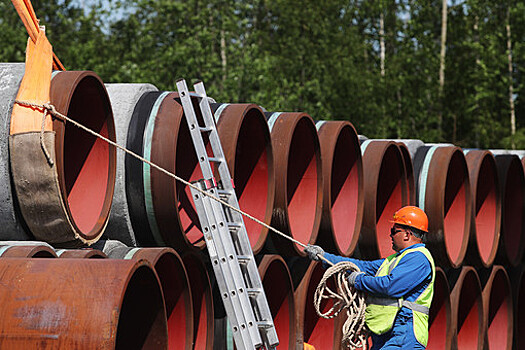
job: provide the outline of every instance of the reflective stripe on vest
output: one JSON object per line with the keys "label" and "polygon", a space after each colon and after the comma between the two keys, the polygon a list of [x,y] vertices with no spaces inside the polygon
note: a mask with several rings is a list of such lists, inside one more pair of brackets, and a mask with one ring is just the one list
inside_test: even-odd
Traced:
{"label": "reflective stripe on vest", "polygon": [[385,259],[376,273],[376,277],[386,276],[389,275],[402,258],[407,254],[418,251],[424,254],[431,264],[432,276],[430,283],[414,302],[405,301],[403,298],[396,299],[371,296],[367,297],[367,307],[365,313],[367,327],[374,333],[379,335],[387,332],[393,327],[396,315],[403,305],[413,311],[413,316],[414,333],[418,342],[425,346],[427,345],[428,337],[428,320],[429,310],[433,295],[433,289],[435,274],[435,267],[433,259],[429,251],[424,247],[417,247],[415,248],[410,248],[398,255],[397,253],[390,256]]}

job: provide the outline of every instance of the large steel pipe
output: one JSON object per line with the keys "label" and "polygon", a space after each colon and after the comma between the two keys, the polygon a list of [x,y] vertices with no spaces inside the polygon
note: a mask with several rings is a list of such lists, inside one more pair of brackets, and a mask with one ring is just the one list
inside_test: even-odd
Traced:
{"label": "large steel pipe", "polygon": [[408,205],[414,205],[416,202],[415,180],[414,175],[414,170],[409,148],[405,143],[401,142],[397,142],[398,147],[399,147],[402,154],[405,168],[406,179],[407,183],[408,201]]}
{"label": "large steel pipe", "polygon": [[490,151],[476,150],[465,151],[469,174],[472,198],[472,208],[473,212],[472,216],[471,231],[467,253],[465,259],[469,264],[487,267],[490,267],[494,261],[498,247],[500,233],[501,217],[501,200],[499,184],[495,160]]}
{"label": "large steel pipe", "polygon": [[35,349],[39,348],[60,349],[167,349],[167,330],[165,308],[158,279],[152,267],[144,261],[136,261],[97,259],[0,259],[0,302],[4,311],[0,314],[0,326],[2,333],[0,340],[0,347],[7,349]]}
{"label": "large steel pipe", "polygon": [[[252,104],[212,104],[211,106],[217,125],[217,129],[238,199],[240,209],[270,225],[273,209],[275,185],[275,177],[272,147],[269,129],[263,111],[259,106]],[[245,217],[244,221],[253,252],[258,253],[264,246],[268,233],[268,229]]]}
{"label": "large steel pipe", "polygon": [[71,258],[80,259],[102,259],[107,258],[107,255],[101,251],[96,249],[85,248],[83,249],[59,249],[55,251],[57,256],[57,257],[71,259]]}
{"label": "large steel pipe", "polygon": [[[91,243],[99,239],[106,227],[113,197],[116,171],[116,149],[104,141],[86,132],[71,124],[56,118],[53,124],[53,129],[56,133],[55,143],[56,163],[58,178],[64,206],[71,224],[81,240]],[[97,75],[88,71],[69,71],[65,72],[55,72],[51,81],[50,100],[58,111],[111,140],[115,141],[115,130],[111,105],[103,83]],[[50,222],[55,219],[49,218]]]}
{"label": "large steel pipe", "polygon": [[[319,262],[312,261],[295,291],[296,309],[296,322],[298,335],[297,340],[297,349],[302,348],[304,342],[314,346],[317,349],[341,349],[341,333],[337,326],[341,324],[335,318],[329,319],[322,318],[317,315],[313,302],[314,298],[314,293],[322,278],[325,270]],[[331,305],[325,300],[321,305],[322,312],[326,312]],[[334,291],[334,287],[329,280],[328,286]],[[343,313],[337,317],[343,317]]]}
{"label": "large steel pipe", "polygon": [[511,350],[513,342],[514,318],[514,312],[511,287],[508,274],[502,266],[496,265],[492,269],[491,273],[483,289],[482,297],[483,295],[484,321],[483,326],[486,331],[486,337],[485,342],[489,349]]}
{"label": "large steel pipe", "polygon": [[204,264],[202,256],[194,252],[186,252],[182,258],[187,271],[192,295],[193,306],[194,336],[193,340],[194,350],[208,350],[214,348],[214,334],[215,330],[214,317],[214,307],[211,283],[206,267]]}
{"label": "large steel pipe", "polygon": [[393,214],[402,207],[408,204],[407,184],[404,159],[399,147],[396,143],[389,141],[366,140],[360,145],[363,156],[364,190],[365,195],[363,225],[359,241],[359,251],[364,258],[375,259],[388,256],[393,253],[391,240],[389,235]]}
{"label": "large steel pipe", "polygon": [[452,332],[450,294],[450,290],[446,275],[442,269],[436,266],[433,298],[430,310],[429,321],[429,337],[427,347],[428,350],[434,350],[451,349],[452,339]]}
{"label": "large steel pipe", "polygon": [[171,248],[132,248],[119,246],[107,250],[108,257],[114,259],[137,260],[146,260],[153,266],[158,276],[161,285],[165,303],[168,326],[168,349],[192,349],[193,339],[193,308],[192,297],[187,272],[181,259],[177,253]]}
{"label": "large steel pipe", "polygon": [[[130,216],[130,212],[127,200],[126,188],[125,153],[120,151],[117,154],[117,162],[115,188],[110,217],[106,231],[104,235],[106,238],[119,240],[129,246],[136,246],[137,242]],[[157,91],[156,87],[150,84],[105,84],[112,106],[115,120],[116,140],[119,145],[126,145],[127,141],[130,121],[139,99],[148,92]]]}
{"label": "large steel pipe", "polygon": [[[286,234],[303,243],[314,244],[317,238],[321,218],[322,188],[321,158],[319,141],[316,128],[311,117],[304,113],[286,113],[276,112],[266,114],[271,133],[276,175],[275,200],[272,218],[272,225]],[[302,248],[296,244],[273,233],[267,240],[269,250],[286,256],[299,255],[304,255]]]}
{"label": "large steel pipe", "polygon": [[363,176],[361,153],[356,131],[351,123],[346,121],[318,121],[316,125],[318,132],[321,149],[323,178],[323,189],[322,218],[317,243],[326,250],[341,255],[350,256],[356,247],[361,229],[364,205]]}
{"label": "large steel pipe", "polygon": [[296,347],[298,329],[295,317],[295,303],[293,285],[287,265],[281,257],[276,255],[265,255],[259,263],[258,268],[266,295],[279,340],[279,344],[278,349],[292,349]]}
{"label": "large steel pipe", "polygon": [[484,314],[481,287],[478,275],[475,269],[468,266],[464,266],[461,271],[450,296],[452,314],[452,336],[453,334],[452,344],[457,344],[457,349],[474,350],[479,350],[483,349],[485,332],[483,325]]}
{"label": "large steel pipe", "polygon": [[55,258],[58,256],[52,248],[48,246],[43,244],[13,245],[0,245],[0,258],[4,257],[15,258]]}
{"label": "large steel pipe", "polygon": [[417,205],[427,213],[429,221],[429,234],[426,242],[438,265],[445,267],[457,267],[461,265],[467,249],[471,223],[472,207],[468,170],[463,152],[458,147],[442,146],[425,146],[419,148],[414,159],[414,165],[417,183],[416,188]]}
{"label": "large steel pipe", "polygon": [[510,272],[512,290],[513,292],[514,318],[514,349],[519,350],[525,350],[525,338],[521,336],[525,333],[525,268],[521,266]]}
{"label": "large steel pipe", "polygon": [[525,182],[523,165],[517,155],[497,155],[495,158],[499,177],[502,202],[502,208],[501,231],[499,245],[496,260],[497,262],[505,265],[509,264],[515,266],[521,261],[525,245],[525,224],[524,220],[525,210]]}

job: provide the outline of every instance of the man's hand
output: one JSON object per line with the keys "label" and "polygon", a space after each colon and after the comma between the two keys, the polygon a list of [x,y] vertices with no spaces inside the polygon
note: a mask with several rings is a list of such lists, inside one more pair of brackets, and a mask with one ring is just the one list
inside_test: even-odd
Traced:
{"label": "man's hand", "polygon": [[361,272],[353,271],[353,273],[352,271],[348,277],[347,276],[347,280],[349,284],[349,285],[353,286],[355,285],[355,281],[358,275],[362,274],[365,272]]}
{"label": "man's hand", "polygon": [[325,252],[324,251],[321,247],[316,245],[312,245],[308,244],[307,247],[304,248],[304,252],[307,254],[310,259],[316,261],[320,261],[320,260],[319,256],[323,256]]}

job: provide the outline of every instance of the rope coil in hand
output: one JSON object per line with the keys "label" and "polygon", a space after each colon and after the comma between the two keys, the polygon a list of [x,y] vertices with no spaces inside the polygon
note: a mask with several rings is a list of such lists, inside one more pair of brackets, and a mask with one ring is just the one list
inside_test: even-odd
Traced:
{"label": "rope coil in hand", "polygon": [[[338,316],[342,310],[346,310],[347,316],[346,320],[342,328],[342,343],[344,347],[351,349],[366,349],[366,345],[367,333],[365,325],[365,312],[366,306],[364,293],[356,290],[348,281],[348,271],[360,271],[358,267],[353,263],[349,261],[342,261],[328,268],[325,272],[314,294],[314,304],[317,314],[324,318],[330,319]],[[325,312],[321,311],[323,301],[332,299],[332,304],[329,310]],[[327,284],[331,278],[335,285],[335,290],[330,289]]]}

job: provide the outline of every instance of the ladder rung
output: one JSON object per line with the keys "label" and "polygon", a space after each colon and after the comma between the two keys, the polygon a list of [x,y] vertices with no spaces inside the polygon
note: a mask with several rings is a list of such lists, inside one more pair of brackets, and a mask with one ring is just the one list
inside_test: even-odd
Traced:
{"label": "ladder rung", "polygon": [[269,321],[264,320],[262,321],[257,321],[257,323],[258,327],[264,329],[268,329],[274,327],[274,326],[273,322],[269,322]]}
{"label": "ladder rung", "polygon": [[203,133],[210,132],[214,129],[210,127],[200,127],[199,130]]}
{"label": "ladder rung", "polygon": [[227,190],[219,189],[218,188],[217,193],[221,196],[228,196],[228,197],[232,195],[232,192]]}
{"label": "ladder rung", "polygon": [[212,157],[210,157],[208,158],[210,162],[221,163],[223,160],[220,158]]}
{"label": "ladder rung", "polygon": [[261,293],[261,289],[259,288],[247,288],[247,292],[250,297],[256,297],[260,295]]}
{"label": "ladder rung", "polygon": [[247,255],[238,255],[237,258],[240,264],[241,263],[245,264],[252,260],[252,257]]}
{"label": "ladder rung", "polygon": [[227,222],[227,226],[230,228],[233,228],[238,229],[242,227],[242,225],[238,223],[234,222]]}

